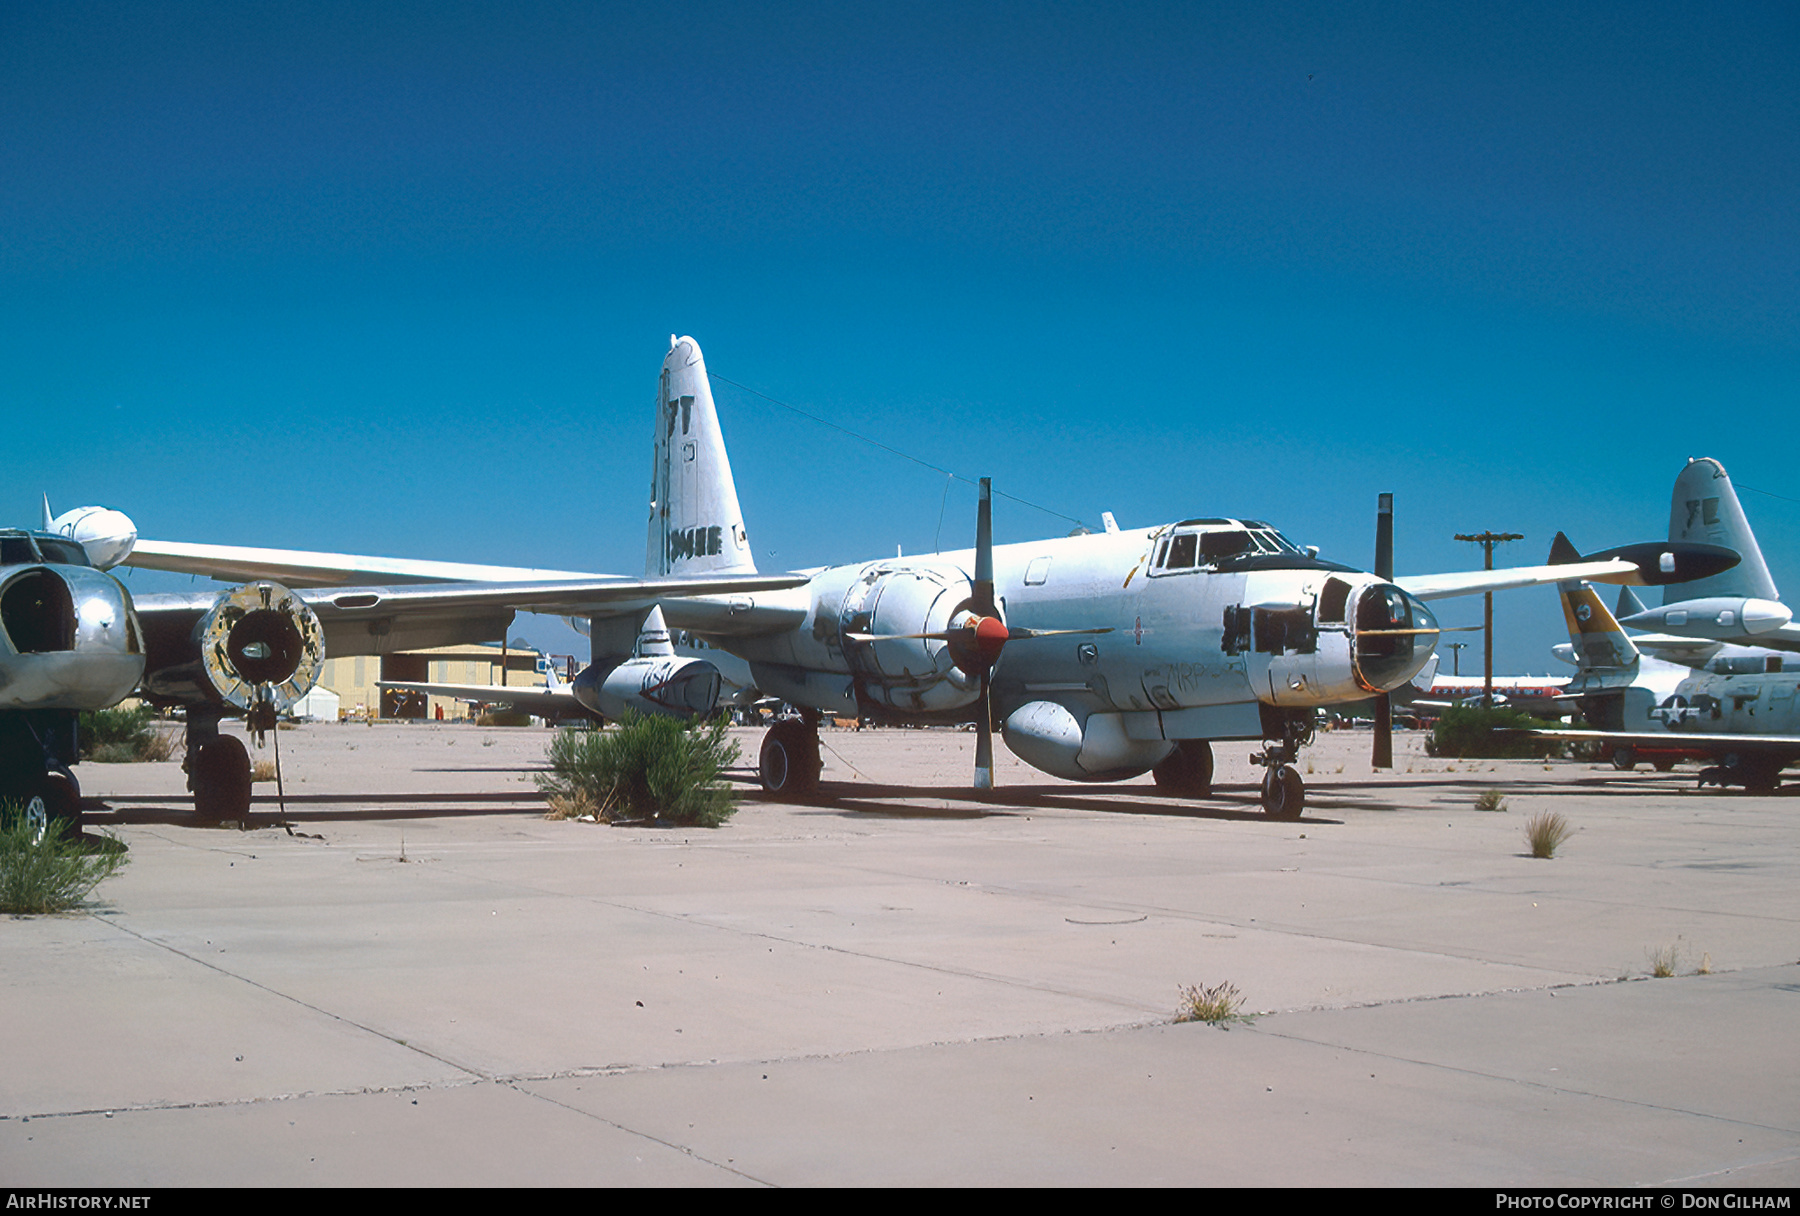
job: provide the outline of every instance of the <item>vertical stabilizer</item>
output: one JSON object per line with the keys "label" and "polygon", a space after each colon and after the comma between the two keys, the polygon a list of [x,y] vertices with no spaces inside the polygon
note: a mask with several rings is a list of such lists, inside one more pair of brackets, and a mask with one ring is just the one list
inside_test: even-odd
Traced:
{"label": "vertical stabilizer", "polygon": [[[1581,669],[1603,668],[1612,669],[1629,668],[1637,663],[1640,653],[1590,584],[1577,580],[1557,583],[1572,645],[1572,661]],[[1558,532],[1550,554],[1549,564],[1566,564],[1579,560],[1579,553],[1563,534]]]}
{"label": "vertical stabilizer", "polygon": [[697,343],[691,337],[672,337],[659,382],[645,573],[647,577],[756,572],[703,358]]}
{"label": "vertical stabilizer", "polygon": [[1692,458],[1676,479],[1672,495],[1669,540],[1722,545],[1738,552],[1743,560],[1734,568],[1704,580],[1665,586],[1663,604],[1710,597],[1750,597],[1775,601],[1781,599],[1724,466],[1712,458]]}

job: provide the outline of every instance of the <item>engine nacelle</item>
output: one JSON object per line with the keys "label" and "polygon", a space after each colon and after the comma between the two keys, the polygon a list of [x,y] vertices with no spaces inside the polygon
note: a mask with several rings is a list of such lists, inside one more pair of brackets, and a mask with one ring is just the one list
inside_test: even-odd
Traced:
{"label": "engine nacelle", "polygon": [[1176,745],[1166,740],[1139,740],[1128,738],[1121,713],[1092,713],[1083,720],[1058,702],[1033,701],[1014,711],[1003,724],[1002,735],[1010,751],[1039,770],[1068,780],[1098,782],[1124,780],[1149,770],[1168,756]]}
{"label": "engine nacelle", "polygon": [[628,709],[638,714],[684,717],[703,717],[711,714],[718,705],[721,683],[718,667],[703,659],[661,656],[627,659],[613,666],[591,665],[576,676],[571,686],[576,699],[586,708],[607,718],[618,718]]}
{"label": "engine nacelle", "polygon": [[49,522],[47,530],[69,538],[82,546],[93,566],[102,570],[108,570],[124,561],[134,548],[137,534],[134,522],[121,511],[97,506],[87,506],[73,509]]}
{"label": "engine nacelle", "polygon": [[979,680],[957,667],[947,642],[912,635],[947,632],[959,610],[967,607],[973,591],[969,578],[954,567],[880,564],[868,565],[845,593],[839,616],[841,634],[875,635],[878,640],[858,641],[843,637],[843,654],[865,697],[876,704],[913,713],[947,712],[967,707],[979,699]]}
{"label": "engine nacelle", "polygon": [[269,689],[266,699],[279,714],[307,693],[316,682],[325,654],[323,631],[315,613],[290,590],[274,582],[260,581],[243,585],[221,596],[194,629],[202,667],[210,687],[224,700],[239,708],[248,708],[261,688]]}
{"label": "engine nacelle", "polygon": [[129,596],[121,584],[103,572],[72,565],[41,565],[15,569],[0,582],[0,709],[96,709],[114,705],[137,685],[146,665],[137,621]]}

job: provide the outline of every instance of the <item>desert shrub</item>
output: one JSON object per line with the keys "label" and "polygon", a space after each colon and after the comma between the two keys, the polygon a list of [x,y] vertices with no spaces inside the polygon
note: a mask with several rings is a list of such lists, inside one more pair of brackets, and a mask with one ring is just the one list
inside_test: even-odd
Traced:
{"label": "desert shrub", "polygon": [[1524,831],[1533,858],[1553,858],[1558,849],[1573,835],[1574,830],[1562,814],[1555,812],[1540,812],[1528,818]]}
{"label": "desert shrub", "polygon": [[120,707],[82,712],[78,718],[78,743],[82,758],[102,763],[125,763],[168,760],[173,753],[174,739],[172,734],[156,729],[154,710],[142,704],[130,708]]}
{"label": "desert shrub", "polygon": [[1474,805],[1477,810],[1485,812],[1501,812],[1506,810],[1506,800],[1503,794],[1498,789],[1488,789],[1477,795],[1474,801]]}
{"label": "desert shrub", "polygon": [[1189,985],[1181,987],[1175,1022],[1202,1022],[1226,1027],[1231,1022],[1253,1020],[1239,1012],[1244,999],[1238,989],[1227,981],[1209,988],[1196,985]]}
{"label": "desert shrub", "polygon": [[1563,748],[1560,741],[1534,737],[1529,733],[1544,724],[1526,711],[1505,707],[1488,708],[1456,706],[1444,711],[1426,744],[1427,755],[1440,758],[1527,759],[1561,756]]}
{"label": "desert shrub", "polygon": [[723,771],[737,760],[737,745],[726,737],[727,723],[722,716],[709,723],[691,723],[664,716],[625,715],[612,730],[557,731],[548,748],[549,772],[537,776],[539,789],[554,806],[584,800],[609,821],[654,819],[706,827],[720,826],[735,810],[733,790],[719,779]]}
{"label": "desert shrub", "polygon": [[65,820],[35,821],[16,803],[0,804],[0,912],[32,914],[61,912],[77,906],[97,884],[119,870],[128,860],[123,845],[107,837],[95,842],[67,832],[69,825]]}

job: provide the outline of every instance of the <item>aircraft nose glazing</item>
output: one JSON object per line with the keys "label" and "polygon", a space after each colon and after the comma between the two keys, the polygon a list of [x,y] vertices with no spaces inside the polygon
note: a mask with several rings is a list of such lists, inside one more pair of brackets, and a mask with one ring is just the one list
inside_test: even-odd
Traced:
{"label": "aircraft nose glazing", "polygon": [[1435,647],[1439,630],[1435,618],[1422,602],[1392,583],[1377,583],[1364,588],[1358,598],[1354,616],[1356,677],[1362,686],[1372,692],[1385,692],[1400,686],[1424,667]]}

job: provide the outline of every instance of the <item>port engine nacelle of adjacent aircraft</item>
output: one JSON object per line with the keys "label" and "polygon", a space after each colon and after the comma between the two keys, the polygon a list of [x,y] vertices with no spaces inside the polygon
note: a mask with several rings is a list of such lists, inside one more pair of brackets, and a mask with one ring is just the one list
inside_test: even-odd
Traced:
{"label": "port engine nacelle of adjacent aircraft", "polygon": [[0,586],[0,709],[48,709],[89,710],[111,706],[129,694],[144,672],[145,656],[139,628],[127,591],[109,575],[82,565],[50,561],[39,565],[37,554],[28,552],[22,534],[3,543],[21,546],[22,552],[5,554],[5,570]]}
{"label": "port engine nacelle of adjacent aircraft", "polygon": [[628,710],[640,715],[690,717],[711,715],[718,703],[721,684],[719,669],[704,659],[662,656],[627,659],[610,667],[598,663],[579,672],[571,686],[576,700],[590,711],[614,720]]}

